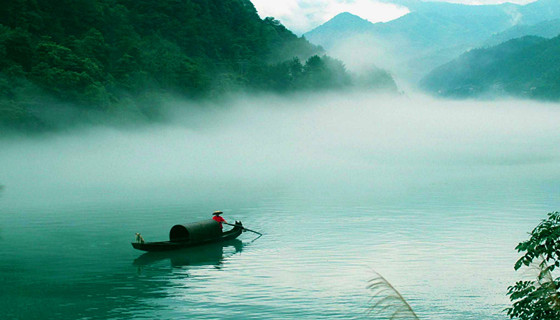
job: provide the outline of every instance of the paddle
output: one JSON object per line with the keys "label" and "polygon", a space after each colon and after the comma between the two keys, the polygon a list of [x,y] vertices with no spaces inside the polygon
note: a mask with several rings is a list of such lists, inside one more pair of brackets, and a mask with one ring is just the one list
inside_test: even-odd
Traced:
{"label": "paddle", "polygon": [[263,235],[262,233],[249,229],[239,225],[232,224],[225,222],[221,222],[227,225],[233,226],[235,227],[239,227],[243,229],[244,230],[252,232],[257,234],[261,236]]}

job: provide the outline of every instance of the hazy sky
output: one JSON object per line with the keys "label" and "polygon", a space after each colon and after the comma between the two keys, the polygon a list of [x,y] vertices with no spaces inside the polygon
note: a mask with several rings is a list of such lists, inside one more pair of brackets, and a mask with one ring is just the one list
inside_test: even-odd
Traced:
{"label": "hazy sky", "polygon": [[[400,2],[397,0],[284,0],[280,1],[276,0],[251,0],[258,10],[261,17],[273,16],[278,19],[291,30],[298,34],[304,33],[327,21],[339,13],[344,12],[349,12],[357,15],[372,22],[389,21],[408,13],[408,8],[393,3]],[[534,0],[434,0],[470,4],[491,4],[507,2],[523,4],[535,1]]]}

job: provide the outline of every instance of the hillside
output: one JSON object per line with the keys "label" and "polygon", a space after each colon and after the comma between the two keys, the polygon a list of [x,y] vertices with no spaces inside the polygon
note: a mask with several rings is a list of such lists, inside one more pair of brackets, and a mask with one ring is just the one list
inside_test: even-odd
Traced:
{"label": "hillside", "polygon": [[487,47],[498,45],[509,40],[526,36],[536,36],[546,38],[552,38],[560,35],[560,19],[556,19],[552,20],[544,21],[534,25],[528,25],[522,24],[516,25],[502,32],[496,34],[491,37],[481,45]]}
{"label": "hillside", "polygon": [[512,40],[491,48],[473,50],[438,68],[421,81],[421,85],[424,89],[441,96],[465,98],[470,97],[492,96],[503,95],[550,100],[560,100],[560,36],[550,39],[529,36]]}
{"label": "hillside", "polygon": [[520,15],[520,19],[519,23],[529,25],[533,25],[543,21],[558,19],[560,16],[560,1],[556,0],[538,0],[521,7],[519,11]]}
{"label": "hillside", "polygon": [[363,19],[358,16],[347,12],[344,12],[337,15],[330,20],[318,27],[304,34],[305,38],[314,43],[320,45],[325,48],[331,49],[337,45],[341,39],[346,39],[356,35],[365,34],[370,33],[374,31],[375,25],[367,20]]}
{"label": "hillside", "polygon": [[[0,124],[41,128],[49,125],[46,116],[72,123],[71,115],[81,119],[95,113],[118,113],[129,109],[141,117],[158,116],[157,97],[163,94],[178,95],[193,99],[211,97],[233,90],[251,90],[284,92],[345,87],[352,84],[351,77],[339,61],[322,56],[322,49],[295,35],[273,18],[260,19],[250,0],[159,0],[22,0],[4,3],[0,15]],[[70,105],[73,112],[66,112]]]}
{"label": "hillside", "polygon": [[395,20],[384,23],[371,23],[356,16],[345,15],[343,19],[337,17],[303,35],[311,42],[322,46],[330,52],[333,51],[338,53],[335,57],[345,60],[344,50],[351,38],[359,37],[363,43],[366,38],[370,40],[370,46],[375,46],[379,54],[379,59],[373,62],[382,67],[388,64],[397,75],[405,80],[416,82],[436,67],[457,57],[465,51],[478,47],[485,41],[494,35],[510,28],[519,23],[530,25],[560,17],[560,1],[541,0],[524,6],[508,3],[497,5],[467,5],[437,2],[423,2],[411,0],[399,2],[409,8],[411,12]]}

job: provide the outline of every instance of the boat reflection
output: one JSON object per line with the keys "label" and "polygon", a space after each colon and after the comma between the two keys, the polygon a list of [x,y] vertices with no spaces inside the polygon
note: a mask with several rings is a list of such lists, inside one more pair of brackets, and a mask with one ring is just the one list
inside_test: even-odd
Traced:
{"label": "boat reflection", "polygon": [[[141,269],[143,267],[151,265],[164,260],[169,260],[172,267],[213,265],[219,267],[222,263],[223,259],[234,254],[241,252],[243,248],[243,242],[237,239],[219,243],[204,245],[196,247],[182,249],[173,251],[161,252],[151,252],[145,253],[134,260],[133,264]],[[224,255],[225,247],[228,254]]]}

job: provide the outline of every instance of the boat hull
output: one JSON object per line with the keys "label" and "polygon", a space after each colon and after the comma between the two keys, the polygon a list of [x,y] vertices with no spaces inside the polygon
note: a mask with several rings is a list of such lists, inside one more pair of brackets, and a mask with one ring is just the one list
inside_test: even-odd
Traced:
{"label": "boat hull", "polygon": [[184,241],[174,242],[170,241],[152,242],[139,243],[135,242],[131,243],[134,248],[139,250],[151,252],[157,252],[174,250],[188,248],[207,244],[227,241],[235,239],[243,232],[243,228],[237,226],[230,230],[222,233],[219,237],[208,239],[201,241]]}

